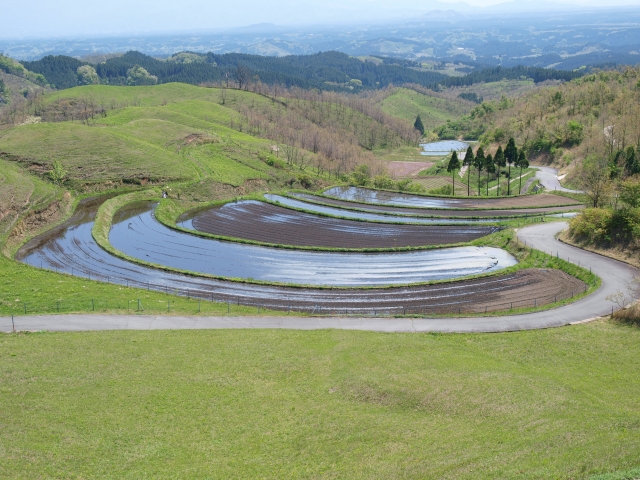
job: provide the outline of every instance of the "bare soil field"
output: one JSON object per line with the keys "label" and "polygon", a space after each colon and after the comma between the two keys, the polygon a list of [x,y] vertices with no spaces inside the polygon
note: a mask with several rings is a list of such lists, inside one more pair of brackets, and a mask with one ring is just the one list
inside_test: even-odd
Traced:
{"label": "bare soil field", "polygon": [[307,201],[334,206],[341,208],[354,208],[374,212],[382,212],[396,214],[451,217],[494,217],[507,216],[536,215],[552,213],[574,211],[585,207],[582,205],[573,205],[558,207],[548,207],[519,209],[487,210],[474,209],[460,210],[430,208],[404,207],[396,207],[384,205],[380,205],[368,204],[308,194],[295,194],[296,198]]}
{"label": "bare soil field", "polygon": [[411,177],[417,176],[419,172],[428,169],[435,164],[432,162],[420,162],[398,161],[394,161],[387,164],[387,168],[389,172],[392,176],[396,178]]}
{"label": "bare soil field", "polygon": [[471,241],[496,231],[496,227],[486,226],[459,226],[389,225],[324,217],[300,212],[256,201],[246,201],[237,203],[230,203],[198,213],[192,220],[194,228],[199,231],[222,236],[239,238],[275,244],[345,248],[386,248],[448,244]]}

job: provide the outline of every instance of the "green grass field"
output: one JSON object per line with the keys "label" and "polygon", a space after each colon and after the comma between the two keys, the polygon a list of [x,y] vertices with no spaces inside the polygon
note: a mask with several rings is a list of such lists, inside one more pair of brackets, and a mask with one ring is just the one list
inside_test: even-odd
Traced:
{"label": "green grass field", "polygon": [[1,335],[0,340],[0,401],[3,406],[0,434],[0,476],[7,478],[289,478],[587,478],[592,475],[637,467],[640,444],[640,384],[637,380],[639,329],[602,322],[567,328],[504,334],[452,335],[392,334],[338,331],[176,331]]}
{"label": "green grass field", "polygon": [[388,114],[414,122],[418,114],[420,115],[426,130],[431,130],[443,124],[448,120],[454,120],[465,114],[469,113],[471,108],[461,103],[452,102],[446,99],[433,96],[428,96],[410,89],[400,88],[393,94],[385,99],[382,103],[382,110]]}
{"label": "green grass field", "polygon": [[459,88],[449,89],[457,94],[462,93],[476,93],[479,97],[483,97],[485,101],[498,100],[503,96],[511,97],[523,95],[527,92],[536,88],[533,80],[503,80],[503,81],[478,84],[472,86]]}

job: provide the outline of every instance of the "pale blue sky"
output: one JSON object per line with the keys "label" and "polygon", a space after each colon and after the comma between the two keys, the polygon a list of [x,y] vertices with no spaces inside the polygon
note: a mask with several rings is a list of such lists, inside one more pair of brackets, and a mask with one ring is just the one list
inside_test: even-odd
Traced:
{"label": "pale blue sky", "polygon": [[[265,22],[281,25],[295,25],[380,22],[420,15],[434,9],[443,9],[442,4],[432,3],[428,0],[271,0],[267,2],[256,0],[226,1],[214,0],[110,0],[97,2],[84,0],[26,0],[21,2],[0,0],[0,11],[3,18],[0,36],[4,38],[123,34],[213,29],[218,30]],[[565,0],[564,3],[595,6],[626,5],[640,5],[640,0]],[[501,3],[505,0],[466,0],[467,5],[486,6]],[[441,0],[448,3],[457,3],[457,0]],[[530,0],[534,5],[542,2]]]}

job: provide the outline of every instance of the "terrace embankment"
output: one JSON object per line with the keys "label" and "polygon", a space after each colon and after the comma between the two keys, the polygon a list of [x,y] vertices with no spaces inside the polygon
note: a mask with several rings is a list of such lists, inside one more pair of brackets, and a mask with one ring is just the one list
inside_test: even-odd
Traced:
{"label": "terrace embankment", "polygon": [[198,213],[192,220],[193,227],[199,231],[221,236],[239,238],[274,244],[344,248],[388,248],[451,244],[466,242],[488,235],[496,231],[497,227],[474,225],[436,225],[432,226],[418,225],[382,224],[318,216],[256,201],[243,201],[236,203],[230,203]]}

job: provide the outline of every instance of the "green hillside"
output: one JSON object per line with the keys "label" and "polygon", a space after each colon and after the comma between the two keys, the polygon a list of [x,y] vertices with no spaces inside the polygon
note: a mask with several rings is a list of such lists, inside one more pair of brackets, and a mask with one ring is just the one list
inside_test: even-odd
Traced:
{"label": "green hillside", "polygon": [[448,120],[453,120],[468,113],[472,108],[465,103],[453,101],[449,99],[426,95],[406,88],[399,88],[390,96],[384,99],[381,105],[384,112],[390,115],[412,122],[420,115],[426,130],[431,130],[443,124]]}
{"label": "green hillside", "polygon": [[[253,106],[262,103],[272,105],[266,98],[247,92],[233,92],[225,106],[220,105],[220,91],[179,84],[170,84],[152,87],[116,87],[94,86],[71,89],[48,96],[44,108],[44,116],[59,108],[63,101],[75,102],[76,114],[82,103],[91,103],[92,108],[104,109],[104,115],[96,114],[83,121],[45,122],[15,127],[0,134],[0,155],[23,166],[48,171],[57,159],[67,169],[69,186],[109,181],[131,183],[193,181],[209,178],[219,182],[237,186],[248,180],[273,178],[277,181],[285,173],[269,166],[259,159],[259,154],[266,152],[272,142],[230,128],[229,124],[242,124],[241,116],[231,107],[250,98]],[[109,105],[115,109],[107,109],[104,105]]]}

